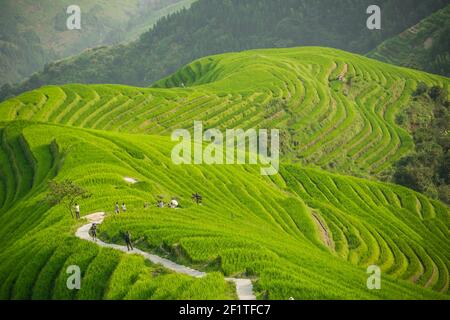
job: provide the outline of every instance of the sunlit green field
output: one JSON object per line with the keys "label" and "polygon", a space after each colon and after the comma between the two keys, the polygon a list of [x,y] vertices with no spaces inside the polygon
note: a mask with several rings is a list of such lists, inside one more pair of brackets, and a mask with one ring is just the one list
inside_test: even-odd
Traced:
{"label": "sunlit green field", "polygon": [[[378,182],[374,179],[414,147],[410,134],[395,124],[395,115],[406,108],[419,81],[449,87],[449,79],[384,64],[337,50],[318,48],[299,48],[276,50],[261,50],[208,57],[195,62],[147,89],[108,85],[73,85],[44,87],[0,104],[0,236],[0,299],[236,299],[235,289],[223,276],[252,278],[257,299],[448,299],[450,256],[449,226],[450,210],[446,205],[400,186]],[[258,165],[209,166],[205,165],[174,166],[170,157],[173,144],[170,133],[177,128],[192,129],[194,120],[202,120],[206,128],[281,128],[282,156],[279,175],[261,177]],[[62,206],[50,207],[45,201],[48,179],[71,179],[94,195],[81,203],[82,215],[105,210],[109,215],[99,229],[99,235],[104,241],[124,244],[120,233],[130,229],[137,247],[209,273],[206,278],[198,279],[172,273],[137,256],[130,256],[77,239],[73,234],[84,222],[74,221]],[[81,290],[72,292],[66,288],[66,267],[79,264],[83,274]],[[377,264],[382,270],[382,290],[368,290],[366,267]],[[177,197],[182,206],[177,210],[155,208],[158,196],[166,200]],[[113,216],[115,201],[128,203],[127,213]],[[201,206],[191,201],[191,193],[200,192],[204,200]],[[128,184],[123,177],[137,178],[137,184]],[[350,172],[366,178],[349,177]]]}

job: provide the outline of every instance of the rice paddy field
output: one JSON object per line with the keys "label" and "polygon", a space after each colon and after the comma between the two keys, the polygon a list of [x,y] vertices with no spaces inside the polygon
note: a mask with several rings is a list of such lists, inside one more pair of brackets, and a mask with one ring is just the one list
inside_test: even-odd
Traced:
{"label": "rice paddy field", "polygon": [[[407,109],[418,82],[449,88],[449,78],[393,66],[334,49],[309,47],[289,49],[258,50],[207,57],[193,62],[149,89],[112,85],[81,85],[47,86],[0,103],[0,299],[237,299],[235,288],[224,277],[252,278],[256,297],[262,299],[448,299],[450,256],[450,207],[404,187],[377,181],[377,177],[390,169],[393,163],[414,149],[410,134],[395,123],[395,116]],[[192,129],[194,121],[203,121],[205,128],[280,128],[282,153],[279,175],[261,177],[258,165],[173,165],[170,155],[175,142],[170,139],[171,131],[181,128]],[[125,254],[75,238],[75,231],[86,222],[74,220],[63,206],[50,207],[45,201],[50,179],[58,181],[69,179],[88,190],[93,196],[81,201],[82,215],[103,211],[108,215],[99,228],[99,236],[104,241],[123,244],[122,231],[131,230],[136,247],[208,273],[206,278],[193,278],[171,272],[138,256]],[[81,289],[73,291],[66,288],[66,267],[77,264],[83,273]],[[366,268],[376,264],[382,269],[382,289],[368,290]],[[178,209],[156,208],[157,199],[168,201],[175,196],[182,206]],[[127,203],[127,213],[113,215],[115,201]],[[195,191],[203,195],[203,205],[198,205],[190,199]],[[136,179],[137,183],[126,182],[125,177]]]}

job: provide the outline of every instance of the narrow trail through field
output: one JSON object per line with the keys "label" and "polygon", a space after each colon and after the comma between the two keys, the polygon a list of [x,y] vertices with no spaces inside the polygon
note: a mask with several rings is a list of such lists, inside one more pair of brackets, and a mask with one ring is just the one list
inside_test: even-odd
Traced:
{"label": "narrow trail through field", "polygon": [[320,230],[321,236],[323,241],[330,249],[334,251],[335,250],[334,246],[334,242],[332,241],[327,229],[321,220],[317,215],[318,214],[314,213],[312,215],[316,223]]}
{"label": "narrow trail through field", "polygon": [[[128,251],[127,247],[115,244],[106,243],[99,240],[94,241],[89,234],[89,230],[91,227],[92,223],[101,224],[105,217],[105,212],[98,212],[82,217],[90,222],[89,223],[79,228],[75,234],[78,238],[92,242],[102,247],[112,248],[128,254],[138,254],[155,264],[159,264],[175,272],[199,278],[206,276],[206,273],[175,263],[169,260],[156,255],[145,252],[136,248],[132,251]],[[234,278],[225,278],[226,281],[233,282],[235,283],[237,293],[239,300],[257,300],[253,292],[253,286],[250,279]]]}
{"label": "narrow trail through field", "polygon": [[338,78],[340,81],[344,81],[346,75],[348,71],[348,64],[345,64],[342,71],[339,76]]}

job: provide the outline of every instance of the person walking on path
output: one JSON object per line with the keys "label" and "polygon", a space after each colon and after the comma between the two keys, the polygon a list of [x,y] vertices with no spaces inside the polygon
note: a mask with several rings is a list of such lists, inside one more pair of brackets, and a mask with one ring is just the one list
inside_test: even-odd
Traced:
{"label": "person walking on path", "polygon": [[126,210],[126,206],[125,203],[122,203],[122,211],[125,213],[127,209]]}
{"label": "person walking on path", "polygon": [[76,202],[75,204],[75,209],[76,219],[80,219],[80,207]]}
{"label": "person walking on path", "polygon": [[125,240],[127,247],[128,251],[132,251],[133,249],[131,238],[131,235],[129,231],[126,231],[125,236]]}
{"label": "person walking on path", "polygon": [[120,203],[116,202],[115,207],[115,213],[118,214],[120,213],[119,204]]}
{"label": "person walking on path", "polygon": [[95,243],[97,239],[97,224],[95,223],[93,223],[89,231],[89,233],[93,239],[94,241]]}

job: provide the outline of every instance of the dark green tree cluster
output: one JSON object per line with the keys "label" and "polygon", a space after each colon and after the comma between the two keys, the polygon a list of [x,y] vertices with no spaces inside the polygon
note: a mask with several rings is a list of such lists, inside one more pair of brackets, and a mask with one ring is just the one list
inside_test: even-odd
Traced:
{"label": "dark green tree cluster", "polygon": [[399,33],[447,4],[448,0],[379,0],[375,2],[382,8],[382,30],[368,30],[366,26],[367,15],[366,10],[369,5],[376,4],[371,0],[245,0],[198,0],[190,8],[161,19],[151,30],[143,34],[137,41],[127,45],[120,45],[89,50],[78,56],[50,64],[41,72],[36,74],[22,84],[0,89],[0,99],[47,84],[82,83],[115,83],[142,86],[147,86],[159,79],[170,74],[186,63],[206,55],[257,48],[307,46],[324,46],[337,48],[358,53],[366,53],[373,49],[384,40]]}
{"label": "dark green tree cluster", "polygon": [[47,62],[55,58],[55,55],[50,55],[43,49],[39,38],[35,31],[31,30],[23,31],[19,24],[24,23],[20,17],[8,14],[8,3],[0,0],[0,66],[1,76],[0,83],[10,83],[17,79],[22,78],[24,74],[30,74],[28,70],[37,70]]}
{"label": "dark green tree cluster", "polygon": [[437,38],[438,39],[434,39],[432,47],[430,50],[429,66],[425,66],[428,71],[438,74],[444,75],[448,77],[450,76],[450,20],[446,20],[445,25]]}
{"label": "dark green tree cluster", "polygon": [[[135,1],[130,5],[124,4],[117,6],[120,1],[116,0],[111,3],[107,1],[94,1],[88,6],[89,0],[81,0],[73,3],[68,0],[50,1],[30,1],[0,0],[0,86],[8,83],[11,84],[25,79],[35,72],[42,70],[47,63],[80,53],[86,48],[91,48],[101,45],[111,45],[135,39],[145,25],[149,26],[158,17],[166,12],[170,6],[181,2],[181,0],[143,0]],[[70,4],[75,4],[80,6],[82,10],[82,30],[67,31],[66,23],[69,16],[66,10]],[[8,85],[2,90],[7,91]]]}
{"label": "dark green tree cluster", "polygon": [[[396,121],[401,122],[405,121],[413,135],[415,146],[415,152],[399,161],[396,165],[394,176],[394,181],[397,183],[421,192],[450,204],[450,103],[448,100],[448,94],[445,89],[436,86],[428,88],[426,84],[420,83],[414,95],[414,100],[418,103],[409,109],[406,118],[398,117]],[[432,106],[431,110],[425,110],[422,105],[425,103]]]}

